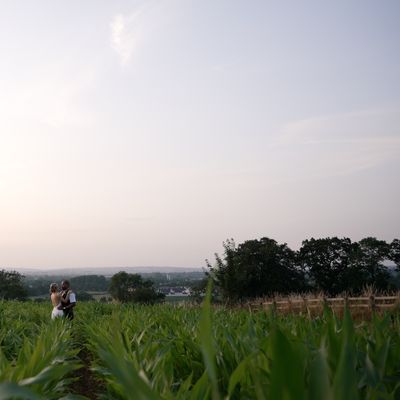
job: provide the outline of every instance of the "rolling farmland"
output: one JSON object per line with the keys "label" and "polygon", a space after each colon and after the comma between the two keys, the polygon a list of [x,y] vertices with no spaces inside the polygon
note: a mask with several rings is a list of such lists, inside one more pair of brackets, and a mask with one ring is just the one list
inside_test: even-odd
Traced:
{"label": "rolling farmland", "polygon": [[11,302],[0,302],[0,399],[19,398],[25,399],[94,398],[121,399],[365,399],[400,399],[400,316],[396,309],[384,315],[374,315],[370,321],[352,320],[347,311],[342,319],[336,317],[327,307],[322,315],[312,318],[305,315],[283,315],[264,310],[249,312],[245,309],[214,308],[207,303],[201,307],[182,307],[169,305],[137,306],[93,303],[79,303],[72,326],[66,320],[50,321],[50,306],[46,304]]}

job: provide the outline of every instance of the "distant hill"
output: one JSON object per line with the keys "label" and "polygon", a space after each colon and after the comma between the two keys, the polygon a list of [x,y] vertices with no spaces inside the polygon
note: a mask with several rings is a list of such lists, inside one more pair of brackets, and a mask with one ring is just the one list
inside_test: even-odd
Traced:
{"label": "distant hill", "polygon": [[99,268],[95,267],[69,268],[64,268],[44,269],[39,267],[37,268],[4,268],[7,270],[14,270],[24,275],[31,276],[31,275],[38,276],[48,275],[51,276],[64,276],[66,277],[82,275],[103,275],[107,277],[111,276],[120,271],[124,271],[130,273],[172,273],[195,272],[201,272],[203,269],[199,267],[173,267],[169,266],[161,267],[150,266],[148,267],[103,267]]}

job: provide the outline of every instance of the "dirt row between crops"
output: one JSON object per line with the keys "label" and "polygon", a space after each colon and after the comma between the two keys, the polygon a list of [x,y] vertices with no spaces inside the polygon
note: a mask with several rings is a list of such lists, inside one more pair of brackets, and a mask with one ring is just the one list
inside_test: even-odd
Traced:
{"label": "dirt row between crops", "polygon": [[77,356],[82,367],[74,372],[72,376],[73,380],[69,387],[70,389],[70,394],[84,396],[91,400],[95,400],[99,399],[100,394],[104,394],[106,384],[92,369],[93,356],[84,343],[84,339],[80,333],[75,330],[74,331],[74,344],[79,350]]}

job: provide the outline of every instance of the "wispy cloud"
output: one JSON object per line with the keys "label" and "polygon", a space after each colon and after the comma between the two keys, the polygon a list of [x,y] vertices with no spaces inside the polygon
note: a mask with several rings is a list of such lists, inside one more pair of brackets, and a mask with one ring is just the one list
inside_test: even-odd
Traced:
{"label": "wispy cloud", "polygon": [[118,14],[113,19],[110,26],[111,28],[111,40],[112,46],[118,55],[122,66],[126,65],[131,59],[134,53],[139,48],[140,40],[142,35],[141,30],[138,25],[135,25],[135,19],[138,19],[136,14],[127,17],[122,14]]}
{"label": "wispy cloud", "polygon": [[296,174],[300,173],[305,177],[313,178],[352,174],[370,168],[374,168],[387,162],[400,159],[400,110],[396,109],[388,110],[372,110],[306,119],[292,122],[287,124],[283,127],[274,144],[279,154],[286,154],[286,158],[291,157],[291,163],[296,162],[298,166]]}
{"label": "wispy cloud", "polygon": [[137,8],[132,12],[128,13],[119,13],[113,17],[110,24],[111,36],[111,45],[118,56],[121,66],[125,66],[131,63],[139,51],[145,41],[148,40],[150,35],[162,25],[162,21],[169,17],[163,2],[157,1],[148,1]]}
{"label": "wispy cloud", "polygon": [[368,110],[316,117],[294,121],[286,124],[283,128],[279,137],[281,142],[292,143],[322,142],[341,141],[364,140],[370,138],[381,138],[386,136],[399,137],[400,133],[399,125],[400,119],[399,108],[392,109]]}

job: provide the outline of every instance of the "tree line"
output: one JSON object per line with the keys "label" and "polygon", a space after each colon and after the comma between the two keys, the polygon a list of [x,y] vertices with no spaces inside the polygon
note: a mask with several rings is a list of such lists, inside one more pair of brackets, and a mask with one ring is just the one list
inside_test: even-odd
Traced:
{"label": "tree line", "polygon": [[259,297],[270,296],[277,293],[282,294],[311,292],[322,291],[329,295],[335,295],[346,292],[356,295],[361,293],[367,286],[371,286],[380,291],[395,289],[396,285],[393,277],[395,272],[389,268],[390,263],[400,272],[400,240],[394,239],[391,243],[371,237],[365,238],[357,242],[353,242],[348,238],[329,237],[325,238],[304,240],[300,249],[296,251],[290,249],[286,243],[280,244],[276,241],[266,237],[259,239],[245,241],[237,246],[232,238],[223,243],[224,251],[222,258],[217,253],[214,266],[207,261],[208,270],[207,274],[214,282],[216,289],[224,300],[234,302]]}
{"label": "tree line", "polygon": [[[71,286],[78,294],[78,301],[95,300],[87,291],[108,291],[113,299],[123,303],[134,302],[134,303],[151,304],[163,301],[165,296],[157,291],[154,286],[154,282],[148,279],[144,279],[141,275],[128,273],[121,271],[114,275],[108,279],[100,275],[90,275],[73,277],[69,279]],[[48,293],[50,282],[61,281],[62,278],[47,277],[31,280],[26,280],[26,277],[16,271],[12,271],[0,270],[0,300],[27,300],[28,296],[34,296],[38,291],[38,294]]]}
{"label": "tree line", "polygon": [[[396,238],[390,243],[369,236],[355,243],[348,238],[329,237],[325,238],[304,240],[300,249],[296,251],[290,249],[286,243],[281,244],[270,238],[264,237],[260,239],[248,240],[238,245],[231,239],[224,242],[224,252],[221,258],[217,253],[214,266],[207,261],[207,279],[211,278],[214,282],[215,294],[225,301],[234,302],[277,294],[284,294],[322,291],[332,296],[345,292],[358,295],[369,285],[380,291],[391,290],[400,288],[400,241]],[[141,275],[119,272],[110,279],[96,275],[82,276],[71,278],[74,290],[90,290],[108,291],[113,298],[121,302],[136,302],[150,304],[164,300],[151,279],[144,279]],[[28,286],[24,285],[23,276],[17,272],[0,271],[0,299],[26,299],[34,290],[47,291],[49,282],[44,282],[48,277]],[[204,280],[193,291],[200,299],[206,283]]]}

